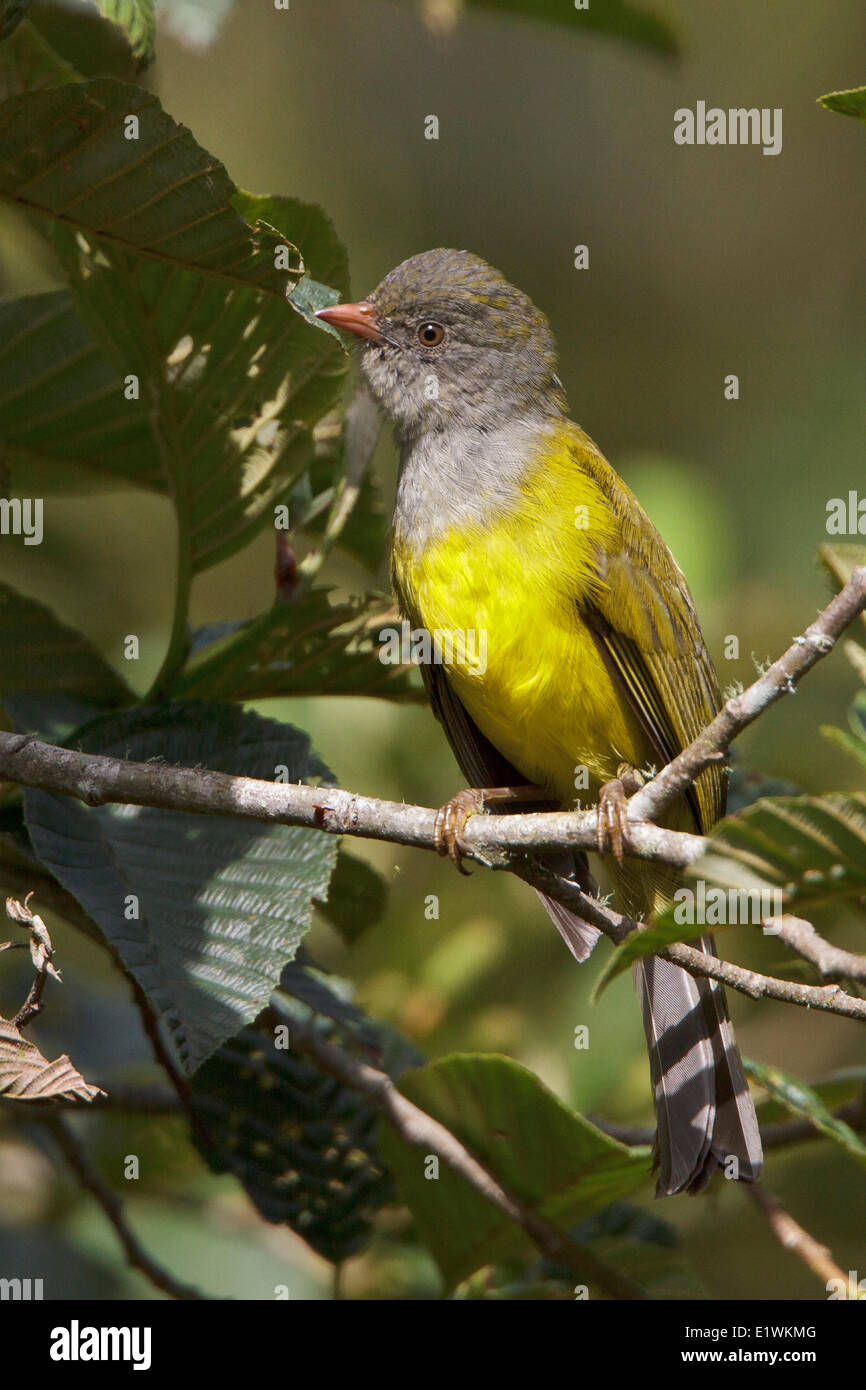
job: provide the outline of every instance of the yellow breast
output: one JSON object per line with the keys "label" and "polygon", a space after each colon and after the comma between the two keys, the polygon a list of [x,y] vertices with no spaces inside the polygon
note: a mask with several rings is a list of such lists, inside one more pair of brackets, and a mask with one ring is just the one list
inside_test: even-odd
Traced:
{"label": "yellow breast", "polygon": [[[551,789],[560,801],[591,800],[600,783],[615,775],[620,761],[645,767],[652,752],[620,689],[614,683],[580,614],[581,602],[598,588],[598,556],[615,541],[617,522],[597,484],[578,468],[564,444],[526,472],[519,501],[485,521],[454,525],[420,548],[412,548],[397,534],[392,555],[394,582],[408,619],[432,632],[464,635],[443,645],[445,674],[478,727],[524,776]],[[578,769],[588,770],[589,788],[584,794]]]}

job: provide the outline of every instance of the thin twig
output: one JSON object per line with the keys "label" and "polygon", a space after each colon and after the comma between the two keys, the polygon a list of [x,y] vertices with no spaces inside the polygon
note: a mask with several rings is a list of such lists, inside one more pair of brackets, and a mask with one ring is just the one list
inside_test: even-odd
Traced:
{"label": "thin twig", "polygon": [[154,1286],[176,1300],[202,1300],[209,1297],[196,1289],[179,1281],[152,1258],[127,1224],[123,1203],[117,1195],[103,1180],[71,1125],[61,1114],[52,1114],[43,1121],[51,1131],[68,1164],[83,1188],[89,1191],[103,1210],[116,1233],[131,1266],[139,1270]]}
{"label": "thin twig", "polygon": [[[785,1148],[801,1143],[826,1139],[827,1135],[805,1116],[765,1124],[761,1128],[761,1139],[764,1152]],[[623,1124],[598,1115],[590,1114],[585,1118],[611,1137],[631,1147],[651,1145],[655,1137],[655,1129],[648,1126],[639,1126]],[[840,1106],[832,1113],[834,1118],[845,1124],[856,1132],[866,1132],[866,1111],[861,1100],[854,1100]]]}
{"label": "thin twig", "polygon": [[866,607],[866,565],[853,570],[850,580],[831,601],[819,616],[761,676],[743,692],[727,700],[721,711],[699,736],[655,777],[636,792],[629,802],[629,815],[637,819],[655,820],[663,810],[680,796],[704,769],[721,761],[735,738],[762,713],[785,695],[794,693],[797,681],[832,649],[841,633]]}
{"label": "thin twig", "polygon": [[866,982],[866,958],[829,943],[817,932],[811,922],[786,914],[780,917],[768,919],[764,926],[772,926],[772,935],[803,959],[811,963],[823,978],[836,980],[845,978]]}
{"label": "thin twig", "polygon": [[61,976],[53,964],[54,952],[48,931],[41,917],[30,910],[30,900],[35,890],[30,890],[22,903],[10,895],[6,900],[7,917],[30,932],[30,952],[35,971],[35,976],[24,1003],[11,1020],[12,1025],[20,1031],[42,1010],[42,996],[48,976],[60,981]]}
{"label": "thin twig", "polygon": [[[674,943],[653,953],[680,966],[693,976],[712,978],[753,999],[766,997],[812,1009],[817,1009],[847,1017],[866,1020],[866,1000],[850,996],[837,984],[814,986],[769,976],[735,965],[685,943]],[[573,909],[578,916],[600,930],[617,944],[622,944],[632,933],[646,930],[643,924],[618,912],[608,905],[585,894],[576,884],[560,879],[540,865],[528,863],[515,870],[525,881]]]}
{"label": "thin twig", "polygon": [[749,1196],[766,1218],[773,1233],[784,1248],[797,1256],[822,1282],[827,1288],[831,1282],[841,1281],[841,1285],[847,1289],[847,1297],[851,1299],[866,1299],[866,1291],[859,1292],[856,1280],[851,1280],[836,1263],[829,1248],[819,1243],[787,1212],[779,1198],[765,1189],[760,1182],[740,1185],[747,1190]]}
{"label": "thin twig", "polygon": [[593,1252],[558,1229],[504,1187],[464,1146],[445,1126],[403,1096],[388,1074],[345,1052],[326,1040],[315,1029],[292,1021],[292,1040],[324,1070],[352,1089],[363,1092],[386,1117],[405,1142],[435,1154],[505,1216],[522,1228],[545,1256],[569,1268],[578,1278],[595,1284],[612,1298],[619,1300],[641,1300],[649,1297],[645,1290],[601,1261]]}

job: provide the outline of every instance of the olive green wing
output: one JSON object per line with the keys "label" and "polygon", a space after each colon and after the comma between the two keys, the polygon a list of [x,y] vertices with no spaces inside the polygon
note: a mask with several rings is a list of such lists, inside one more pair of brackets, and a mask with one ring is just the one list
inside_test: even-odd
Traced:
{"label": "olive green wing", "polygon": [[[694,603],[680,568],[633,494],[585,436],[579,436],[574,445],[575,462],[597,482],[618,521],[615,536],[599,553],[596,584],[580,609],[612,674],[620,685],[652,745],[661,766],[672,760],[713,720],[722,703],[716,672],[704,643]],[[714,767],[702,773],[686,796],[698,831],[705,832],[724,814],[725,786],[723,769]]]}

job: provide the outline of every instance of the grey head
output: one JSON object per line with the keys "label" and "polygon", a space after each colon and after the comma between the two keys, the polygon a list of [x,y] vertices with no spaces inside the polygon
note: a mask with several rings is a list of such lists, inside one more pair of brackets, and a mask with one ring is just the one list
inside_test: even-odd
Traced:
{"label": "grey head", "polygon": [[556,344],[546,318],[524,294],[481,258],[462,250],[434,249],[415,256],[398,265],[363,302],[319,311],[322,318],[359,336],[361,372],[372,394],[404,443],[430,430],[439,433],[461,426],[482,430],[500,428],[510,418],[547,418],[563,414],[566,405],[557,372]]}

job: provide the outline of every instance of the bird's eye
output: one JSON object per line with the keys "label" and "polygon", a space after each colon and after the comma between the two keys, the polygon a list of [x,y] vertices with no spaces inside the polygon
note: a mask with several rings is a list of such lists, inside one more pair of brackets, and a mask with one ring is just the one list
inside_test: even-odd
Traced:
{"label": "bird's eye", "polygon": [[436,347],[443,341],[445,334],[445,330],[441,324],[433,321],[425,321],[419,325],[417,332],[418,338],[422,345],[429,347]]}

